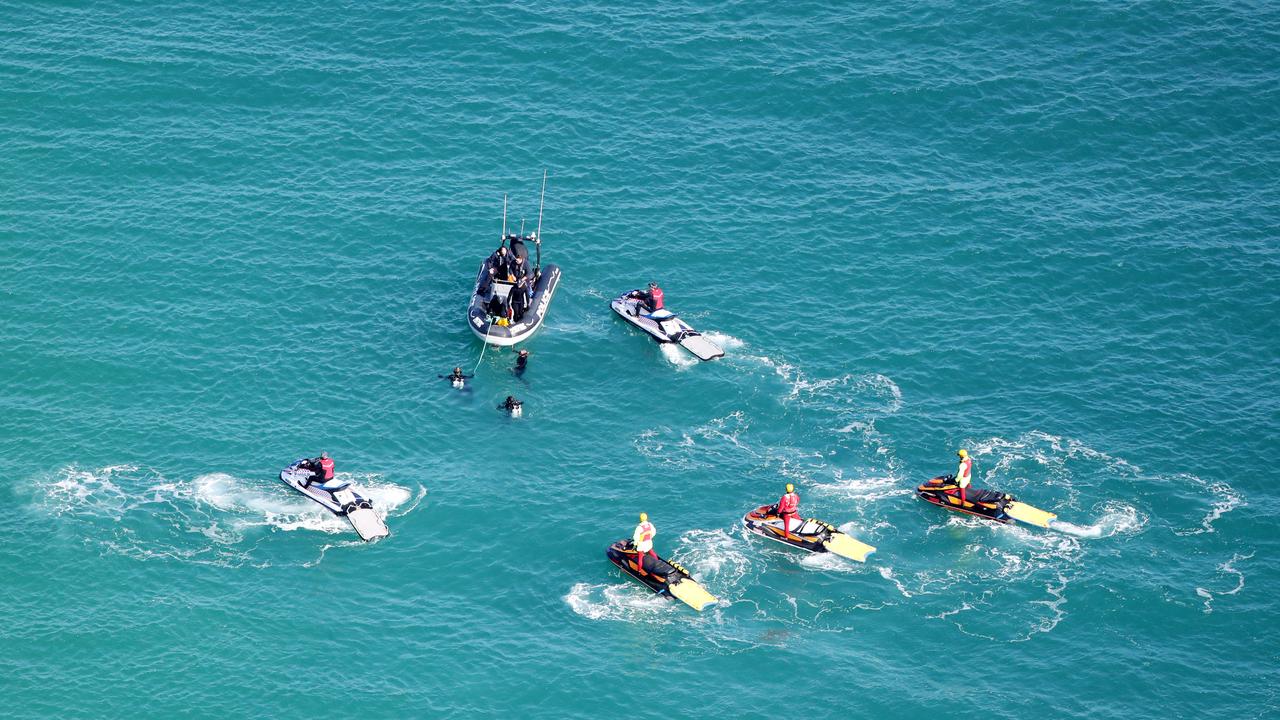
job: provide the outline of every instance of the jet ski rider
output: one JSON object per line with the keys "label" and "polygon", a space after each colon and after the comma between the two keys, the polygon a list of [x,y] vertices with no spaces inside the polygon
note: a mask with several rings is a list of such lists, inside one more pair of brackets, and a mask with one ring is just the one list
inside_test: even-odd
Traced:
{"label": "jet ski rider", "polygon": [[958,487],[961,501],[961,507],[964,507],[966,503],[966,490],[971,481],[972,461],[968,454],[966,449],[960,449],[957,454],[960,459],[955,476],[955,480]]}
{"label": "jet ski rider", "polygon": [[307,487],[316,479],[317,475],[322,476],[321,484],[329,483],[334,477],[334,461],[328,456],[327,452],[322,452],[319,458],[308,460],[306,466],[314,473],[310,476],[302,481],[303,487]]}
{"label": "jet ski rider", "polygon": [[637,552],[637,569],[641,575],[648,575],[643,566],[646,554],[656,560],[660,559],[653,550],[652,540],[656,534],[655,526],[649,522],[647,513],[641,512],[639,516],[639,522],[633,532],[633,544]]}
{"label": "jet ski rider", "polygon": [[789,528],[791,519],[796,517],[800,500],[799,495],[795,493],[793,484],[789,483],[785,485],[785,494],[781,496],[771,510],[783,519],[784,538],[789,539],[790,535]]}
{"label": "jet ski rider", "polygon": [[631,297],[640,300],[648,313],[651,313],[664,308],[664,295],[662,290],[656,282],[650,282],[647,291],[642,291],[638,290],[631,293]]}

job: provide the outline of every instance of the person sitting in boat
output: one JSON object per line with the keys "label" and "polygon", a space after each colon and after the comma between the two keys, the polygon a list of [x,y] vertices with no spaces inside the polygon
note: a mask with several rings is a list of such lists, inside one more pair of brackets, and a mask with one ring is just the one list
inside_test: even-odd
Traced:
{"label": "person sitting in boat", "polygon": [[638,290],[631,292],[630,297],[640,300],[646,312],[650,313],[664,308],[664,298],[662,289],[658,286],[656,282],[650,282],[647,291]]}
{"label": "person sitting in boat", "polygon": [[496,269],[491,266],[486,268],[486,272],[482,275],[479,287],[477,291],[478,295],[482,298],[488,296],[493,284],[496,274]]}
{"label": "person sitting in boat", "polygon": [[783,522],[784,538],[790,538],[790,521],[797,516],[800,499],[797,493],[795,493],[793,484],[789,483],[785,487],[785,493],[769,511],[781,518]]}
{"label": "person sitting in boat", "polygon": [[334,476],[334,461],[328,456],[327,452],[322,452],[320,457],[308,460],[304,465],[312,471],[312,475],[302,481],[303,487],[307,487],[314,482],[318,482],[324,484],[333,480]]}
{"label": "person sitting in boat", "polygon": [[509,279],[510,273],[510,258],[508,254],[506,246],[502,245],[491,255],[488,261],[490,267],[495,271],[497,278],[504,281]]}
{"label": "person sitting in boat", "polygon": [[660,559],[653,550],[653,539],[656,535],[656,528],[648,520],[647,512],[640,512],[639,517],[639,522],[633,532],[633,545],[637,552],[637,565],[640,575],[648,575],[643,566],[646,555],[651,556],[656,560]]}
{"label": "person sitting in boat", "polygon": [[[505,319],[509,318],[510,293],[504,298],[495,293],[489,300],[486,307],[486,311],[490,315],[500,319]],[[499,324],[508,324],[504,322]]]}
{"label": "person sitting in boat", "polygon": [[957,454],[960,459],[955,477],[955,482],[958,487],[962,508],[967,503],[966,490],[971,481],[972,467],[972,460],[969,456],[966,449],[962,449],[958,450]]}

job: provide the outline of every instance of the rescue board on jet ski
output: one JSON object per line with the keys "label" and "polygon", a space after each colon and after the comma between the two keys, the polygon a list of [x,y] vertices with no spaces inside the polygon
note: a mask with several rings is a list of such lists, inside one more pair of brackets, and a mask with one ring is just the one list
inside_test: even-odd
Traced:
{"label": "rescue board on jet ski", "polygon": [[[607,558],[626,574],[645,585],[659,595],[677,599],[699,612],[709,605],[719,600],[696,582],[684,567],[672,561],[661,559],[655,560],[646,553],[643,557],[635,550],[631,540],[623,539],[612,544],[606,551]],[[639,563],[644,562],[642,573]]]}
{"label": "rescue board on jet ski", "polygon": [[753,510],[744,515],[743,522],[748,530],[763,537],[794,547],[816,553],[827,552],[860,562],[866,562],[868,557],[876,551],[875,547],[860,541],[840,531],[830,524],[811,518],[793,521],[789,533],[784,531],[782,519],[771,513],[772,506],[765,505]]}
{"label": "rescue board on jet ski", "polygon": [[309,484],[305,481],[314,476],[312,471],[301,466],[304,460],[300,459],[281,471],[280,479],[291,487],[327,509],[334,514],[346,518],[363,540],[370,541],[390,535],[389,531],[383,520],[373,508],[370,501],[356,493],[349,482],[341,481],[324,484],[313,479]]}
{"label": "rescue board on jet ski", "polygon": [[966,492],[966,501],[962,505],[953,475],[934,477],[917,488],[917,495],[930,503],[958,512],[1006,524],[1016,520],[1025,523],[1048,529],[1057,516],[1018,500],[1010,494],[988,489],[968,488]]}
{"label": "rescue board on jet ski", "polygon": [[650,335],[656,342],[678,344],[700,360],[707,361],[724,356],[724,351],[690,326],[675,314],[665,309],[646,313],[640,300],[631,296],[635,291],[628,291],[611,301],[611,308],[626,321]]}

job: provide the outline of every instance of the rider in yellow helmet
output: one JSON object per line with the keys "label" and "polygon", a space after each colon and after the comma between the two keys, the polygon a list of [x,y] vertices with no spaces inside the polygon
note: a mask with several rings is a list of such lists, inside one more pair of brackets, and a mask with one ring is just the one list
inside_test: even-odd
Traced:
{"label": "rider in yellow helmet", "polygon": [[633,532],[633,544],[637,552],[636,563],[637,569],[641,575],[648,575],[643,566],[646,555],[652,556],[656,560],[660,559],[652,549],[652,540],[656,533],[656,529],[648,520],[647,513],[641,512],[639,516],[639,522]]}
{"label": "rider in yellow helmet", "polygon": [[966,449],[961,449],[956,453],[960,459],[955,476],[955,480],[959,490],[962,509],[966,504],[966,489],[969,485],[971,481],[972,465],[972,461]]}
{"label": "rider in yellow helmet", "polygon": [[790,539],[790,534],[789,530],[791,519],[797,516],[800,499],[797,493],[795,493],[793,484],[789,483],[785,485],[785,494],[780,497],[775,507],[777,514],[783,519],[784,538]]}

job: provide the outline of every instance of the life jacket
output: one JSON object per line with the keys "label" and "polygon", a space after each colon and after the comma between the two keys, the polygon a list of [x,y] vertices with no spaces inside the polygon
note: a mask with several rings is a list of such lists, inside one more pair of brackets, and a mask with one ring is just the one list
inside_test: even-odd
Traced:
{"label": "life jacket", "polygon": [[320,464],[321,468],[324,474],[324,478],[326,481],[334,478],[334,461],[330,458],[322,458]]}
{"label": "life jacket", "polygon": [[652,539],[656,535],[656,531],[653,525],[647,521],[642,523],[638,524],[633,534],[633,541],[638,551],[644,553],[652,549]]}
{"label": "life jacket", "polygon": [[967,487],[971,479],[971,474],[972,458],[966,457],[960,461],[957,471],[956,478],[957,484],[961,487]]}
{"label": "life jacket", "polygon": [[777,505],[779,514],[794,514],[798,511],[799,499],[797,493],[785,493],[779,500]]}
{"label": "life jacket", "polygon": [[650,293],[652,309],[655,311],[664,308],[664,297],[662,289],[658,287],[653,287]]}

